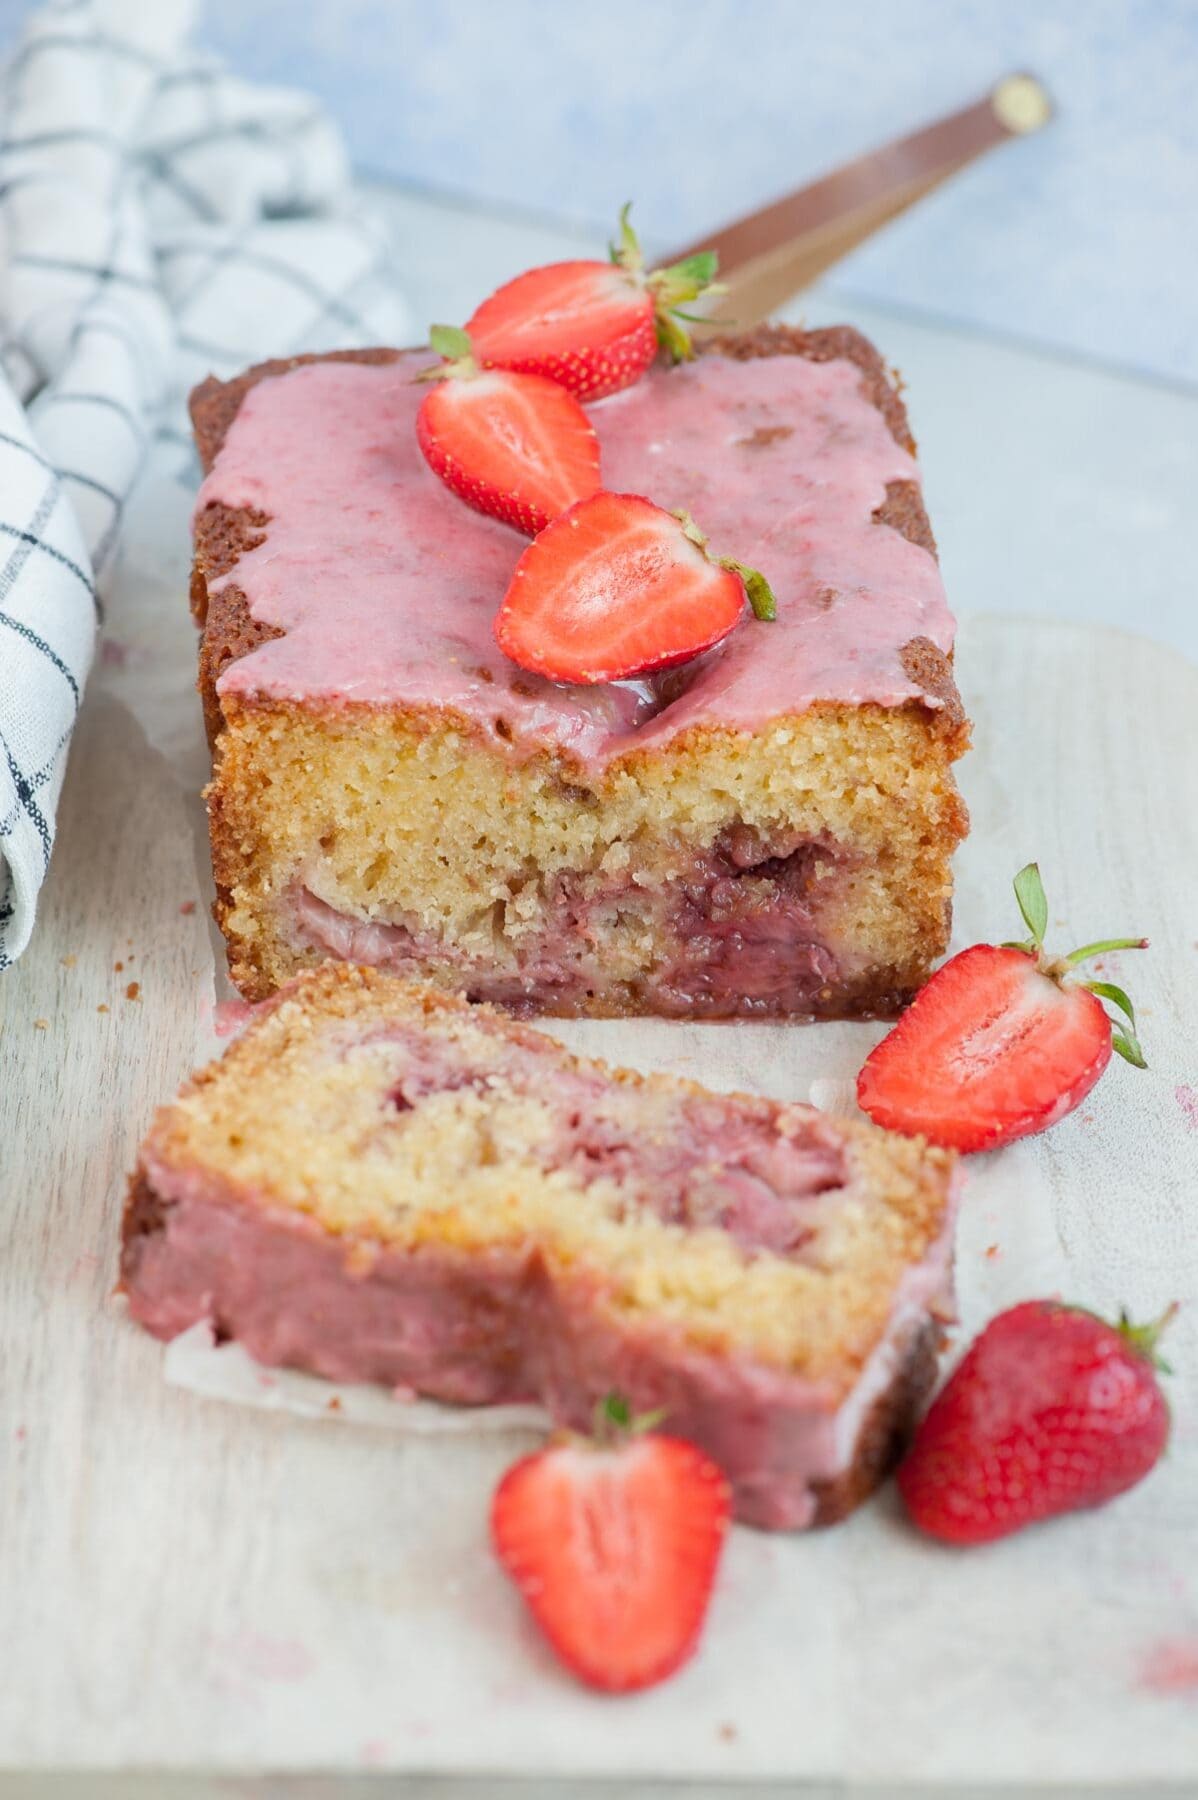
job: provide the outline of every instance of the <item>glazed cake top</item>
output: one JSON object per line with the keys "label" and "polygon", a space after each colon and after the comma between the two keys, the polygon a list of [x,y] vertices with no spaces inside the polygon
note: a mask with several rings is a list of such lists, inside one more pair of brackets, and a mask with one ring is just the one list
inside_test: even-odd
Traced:
{"label": "glazed cake top", "polygon": [[413,378],[434,359],[423,350],[378,363],[316,361],[258,381],[245,392],[197,501],[197,514],[212,503],[267,514],[266,534],[209,593],[231,584],[243,593],[253,619],[283,631],[225,668],[219,693],[318,705],[347,703],[451,709],[520,745],[550,744],[601,765],[629,751],[657,747],[692,726],[754,729],[819,702],[938,705],[907,667],[912,639],[951,650],[953,625],[934,554],[873,517],[893,483],[918,483],[918,466],[867,395],[856,363],[783,354],[745,361],[711,353],[675,369],[655,368],[635,386],[588,408],[600,440],[604,486],[691,511],[718,553],[762,569],[778,597],[777,621],[746,619],[716,651],[656,681],[580,687],[556,685],[512,665],[494,644],[492,621],[526,539],[465,507],[426,466],[416,441],[415,415],[426,389]]}

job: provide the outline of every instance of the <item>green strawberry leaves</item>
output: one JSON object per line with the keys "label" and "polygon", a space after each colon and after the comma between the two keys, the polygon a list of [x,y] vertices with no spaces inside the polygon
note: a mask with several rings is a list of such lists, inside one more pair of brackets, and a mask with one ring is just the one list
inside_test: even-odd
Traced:
{"label": "green strawberry leaves", "polygon": [[609,243],[609,255],[611,262],[631,274],[638,275],[643,271],[643,255],[637,234],[630,224],[631,201],[625,203],[619,212],[618,227],[618,243]]}
{"label": "green strawberry leaves", "polygon": [[689,360],[694,353],[690,335],[681,321],[704,322],[679,310],[686,304],[705,295],[724,291],[715,280],[718,269],[718,254],[714,251],[701,251],[648,274],[644,273],[644,257],[637,235],[630,222],[631,202],[620,210],[617,240],[609,245],[610,260],[653,295],[655,310],[655,326],[658,344],[674,362]]}
{"label": "green strawberry leaves", "polygon": [[626,1397],[613,1390],[596,1403],[593,1421],[593,1438],[596,1443],[607,1446],[620,1443],[630,1437],[643,1435],[655,1430],[666,1418],[666,1409],[660,1408],[642,1414],[634,1414]]}
{"label": "green strawberry leaves", "polygon": [[1112,1018],[1112,1047],[1118,1054],[1135,1067],[1143,1069],[1147,1067],[1136,1032],[1134,1011],[1131,1001],[1123,989],[1112,983],[1101,981],[1093,981],[1081,984],[1101,999],[1109,1000],[1125,1015],[1126,1021]]}
{"label": "green strawberry leaves", "polygon": [[1074,966],[1103,953],[1128,949],[1142,949],[1148,947],[1148,940],[1144,938],[1121,938],[1096,941],[1072,952],[1064,959],[1067,964]]}
{"label": "green strawberry leaves", "polygon": [[771,623],[777,616],[776,598],[767,579],[761,572],[730,557],[716,557],[711,554],[706,536],[688,511],[682,510],[672,514],[681,524],[685,537],[700,550],[709,561],[738,575],[743,582],[750,607],[757,620]]}
{"label": "green strawberry leaves", "polygon": [[721,558],[720,565],[738,574],[744,582],[747,597],[755,618],[764,622],[773,622],[777,616],[776,599],[767,579],[761,572],[730,558]]}
{"label": "green strawberry leaves", "polygon": [[[1038,865],[1033,861],[1018,872],[1013,883],[1017,904],[1031,937],[1027,940],[1006,942],[1002,947],[1018,949],[1036,957],[1040,970],[1061,984],[1068,973],[1093,957],[1109,952],[1149,947],[1147,938],[1115,938],[1090,943],[1057,960],[1044,957],[1043,942],[1048,923],[1048,905]],[[1122,1017],[1112,1017],[1109,1012],[1113,1050],[1134,1067],[1145,1069],[1147,1065],[1137,1036],[1133,1004],[1125,991],[1114,983],[1096,980],[1080,983],[1084,988],[1117,1008]]]}
{"label": "green strawberry leaves", "polygon": [[441,324],[437,324],[430,327],[429,338],[430,348],[449,361],[473,356],[473,345],[467,332],[459,327]]}
{"label": "green strawberry leaves", "polygon": [[1037,862],[1027,864],[1016,876],[1013,885],[1019,909],[1031,935],[1031,942],[1037,951],[1041,949],[1048,922],[1048,905]]}
{"label": "green strawberry leaves", "polygon": [[718,253],[714,251],[702,251],[656,272],[664,288],[691,288],[694,292],[689,296],[679,294],[680,298],[693,297],[710,286],[715,279],[718,269]]}
{"label": "green strawberry leaves", "polygon": [[693,355],[693,346],[689,333],[673,314],[667,311],[658,313],[655,319],[655,327],[658,345],[674,363],[690,360]]}
{"label": "green strawberry leaves", "polygon": [[429,328],[429,346],[443,360],[420,372],[414,379],[418,382],[423,382],[476,375],[480,372],[475,358],[472,340],[464,329],[452,325],[434,324]]}
{"label": "green strawberry leaves", "polygon": [[1157,1371],[1166,1374],[1173,1374],[1172,1367],[1160,1356],[1157,1348],[1160,1338],[1180,1309],[1180,1303],[1174,1300],[1158,1318],[1143,1325],[1134,1324],[1125,1308],[1121,1311],[1119,1319],[1114,1328],[1136,1352],[1147,1359]]}

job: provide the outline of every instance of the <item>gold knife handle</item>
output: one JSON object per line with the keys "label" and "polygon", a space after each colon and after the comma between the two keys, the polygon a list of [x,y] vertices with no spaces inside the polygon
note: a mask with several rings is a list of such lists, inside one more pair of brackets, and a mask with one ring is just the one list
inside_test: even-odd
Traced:
{"label": "gold knife handle", "polygon": [[720,278],[727,290],[703,306],[711,326],[747,328],[759,322],[881,227],[982,154],[1013,137],[1040,129],[1052,117],[1052,104],[1042,84],[1032,75],[1020,73],[1004,77],[981,100],[862,156],[761,209],[670,254],[669,263],[711,248],[720,256]]}

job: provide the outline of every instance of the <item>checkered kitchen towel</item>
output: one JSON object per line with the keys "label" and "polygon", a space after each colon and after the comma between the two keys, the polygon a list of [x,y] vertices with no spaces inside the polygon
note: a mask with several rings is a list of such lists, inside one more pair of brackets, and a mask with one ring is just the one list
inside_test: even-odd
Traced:
{"label": "checkered kitchen towel", "polygon": [[186,389],[210,371],[228,375],[255,359],[307,349],[406,340],[409,323],[391,277],[386,244],[353,197],[343,145],[319,108],[304,95],[249,86],[188,47],[194,9],[188,0],[62,0],[34,12],[0,79],[0,774],[0,971],[26,947],[52,846],[56,805],[127,497],[145,456],[162,432],[179,432]]}

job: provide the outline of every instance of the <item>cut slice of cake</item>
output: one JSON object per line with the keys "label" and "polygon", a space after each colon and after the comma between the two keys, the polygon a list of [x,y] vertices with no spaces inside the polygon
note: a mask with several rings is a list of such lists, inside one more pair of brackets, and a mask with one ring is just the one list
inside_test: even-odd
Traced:
{"label": "cut slice of cake", "polygon": [[462,505],[424,464],[413,427],[430,353],[379,351],[264,365],[233,382],[205,382],[191,406],[206,476],[195,514],[194,604],[202,625],[201,684],[215,761],[208,797],[218,907],[235,982],[252,999],[330,955],[423,977],[464,995],[535,1014],[773,1016],[891,1014],[921,984],[948,941],[952,852],[967,823],[950,771],[968,736],[951,669],[952,632],[903,405],[875,350],[853,330],[766,329],[721,343],[588,408],[601,445],[605,487],[692,513],[716,550],[761,570],[778,598],[774,623],[745,622],[714,650],[660,677],[588,687],[559,685],[514,666],[498,649],[491,629],[525,539]]}
{"label": "cut slice of cake", "polygon": [[134,1318],[165,1339],[204,1319],[265,1363],[290,1365],[340,1380],[382,1382],[462,1405],[540,1399],[560,1422],[586,1429],[599,1399],[618,1390],[638,1412],[664,1408],[670,1432],[696,1441],[726,1469],[742,1519],[787,1529],[837,1520],[868,1493],[893,1461],[931,1385],[951,1287],[953,1156],[801,1105],[713,1093],[686,1081],[609,1070],[498,1014],[367,969],[330,963],[295,980],[260,1009],[240,1040],[158,1114],[142,1150],[125,1215],[121,1281]]}

